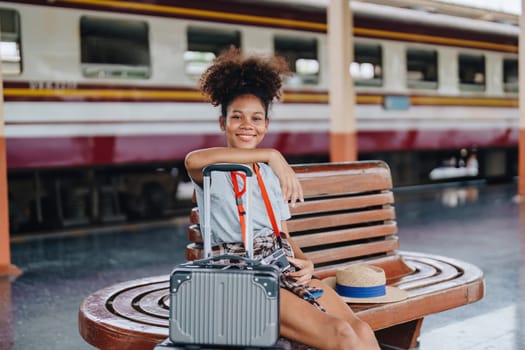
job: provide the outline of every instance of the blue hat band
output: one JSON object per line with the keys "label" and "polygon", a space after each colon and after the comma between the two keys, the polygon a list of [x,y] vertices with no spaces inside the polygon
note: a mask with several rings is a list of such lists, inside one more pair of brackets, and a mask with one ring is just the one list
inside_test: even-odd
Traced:
{"label": "blue hat band", "polygon": [[335,289],[337,293],[341,296],[345,297],[358,298],[367,298],[385,296],[386,294],[386,286],[384,285],[375,286],[367,287],[357,287],[347,286],[341,285],[336,283]]}

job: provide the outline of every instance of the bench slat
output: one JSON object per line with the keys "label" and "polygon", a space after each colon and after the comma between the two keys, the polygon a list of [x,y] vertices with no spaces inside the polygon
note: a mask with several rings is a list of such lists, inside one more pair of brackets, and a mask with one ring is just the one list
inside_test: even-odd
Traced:
{"label": "bench slat", "polygon": [[315,176],[318,174],[299,174],[298,177],[303,188],[303,192],[305,196],[315,196],[351,194],[392,189],[391,179],[385,175],[385,171],[371,171],[366,173],[340,173],[332,175],[322,174],[322,176]]}
{"label": "bench slat", "polygon": [[188,226],[187,233],[187,237],[190,242],[203,243],[203,242],[199,224],[191,224]]}
{"label": "bench slat", "polygon": [[191,261],[204,258],[203,257],[203,248],[202,244],[198,243],[190,243],[186,246],[185,257],[186,255],[186,260]]}
{"label": "bench slat", "polygon": [[350,258],[364,257],[364,256],[382,253],[394,250],[399,248],[399,242],[397,237],[390,237],[385,240],[361,244],[356,244],[335,248],[323,249],[311,252],[304,252],[310,260],[311,259],[314,265],[330,262],[335,262],[341,260],[347,260]]}
{"label": "bench slat", "polygon": [[356,161],[342,162],[314,163],[294,164],[292,167],[296,173],[301,174],[312,174],[326,172],[331,172],[335,171],[340,172],[347,171],[362,172],[371,171],[376,171],[383,169],[390,173],[389,167],[385,162],[376,160]]}
{"label": "bench slat", "polygon": [[199,224],[199,214],[198,207],[193,207],[190,212],[190,224]]}
{"label": "bench slat", "polygon": [[353,197],[332,198],[328,199],[309,200],[301,203],[297,203],[295,208],[290,207],[291,215],[300,215],[320,212],[325,211],[327,212],[332,211],[341,210],[341,208],[364,208],[374,206],[389,205],[394,203],[393,193],[389,191],[384,193],[357,196]]}
{"label": "bench slat", "polygon": [[379,225],[370,226],[328,231],[327,232],[298,235],[294,235],[293,238],[294,242],[301,248],[344,242],[355,240],[361,240],[367,238],[374,238],[393,235],[397,232],[397,224],[393,220]]}
{"label": "bench slat", "polygon": [[381,222],[387,220],[391,220],[395,218],[395,212],[393,207],[388,207],[383,209],[352,212],[348,213],[338,213],[331,215],[321,215],[313,217],[295,218],[287,222],[287,226],[290,232],[296,232],[307,231],[313,229],[320,230],[334,227],[352,225],[363,224],[375,222]]}

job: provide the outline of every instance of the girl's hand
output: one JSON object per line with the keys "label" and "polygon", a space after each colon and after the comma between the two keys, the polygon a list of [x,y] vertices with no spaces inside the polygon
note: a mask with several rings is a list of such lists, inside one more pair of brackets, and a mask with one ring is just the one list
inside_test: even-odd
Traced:
{"label": "girl's hand", "polygon": [[295,207],[295,203],[298,201],[304,202],[303,192],[302,188],[298,179],[295,173],[280,152],[275,151],[272,156],[268,164],[272,169],[277,176],[280,182],[281,188],[285,201],[290,201],[292,207]]}
{"label": "girl's hand", "polygon": [[295,258],[287,257],[289,262],[296,267],[297,271],[293,272],[287,272],[287,276],[291,277],[296,280],[296,282],[304,284],[309,282],[312,278],[314,270],[314,266],[312,261],[304,259]]}

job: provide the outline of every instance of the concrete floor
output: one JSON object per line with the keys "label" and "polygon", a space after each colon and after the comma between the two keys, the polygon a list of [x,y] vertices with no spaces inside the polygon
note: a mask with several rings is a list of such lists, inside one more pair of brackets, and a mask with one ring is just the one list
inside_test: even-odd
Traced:
{"label": "concrete floor", "polygon": [[[428,317],[424,320],[420,344],[421,350],[454,349],[525,349],[525,310],[524,306],[525,274],[525,230],[519,228],[525,224],[525,203],[517,204],[513,199],[517,190],[516,184],[488,185],[481,183],[426,187],[402,188],[395,192],[401,250],[439,254],[467,261],[478,266],[484,271],[486,279],[486,297],[477,303]],[[168,274],[175,265],[183,261],[186,242],[186,218],[154,223],[148,225],[105,228],[94,232],[76,231],[36,236],[12,236],[12,262],[25,272],[16,279],[0,279],[0,349],[31,350],[94,349],[81,338],[77,329],[77,314],[79,305],[84,297],[99,289],[120,282],[142,277]]]}

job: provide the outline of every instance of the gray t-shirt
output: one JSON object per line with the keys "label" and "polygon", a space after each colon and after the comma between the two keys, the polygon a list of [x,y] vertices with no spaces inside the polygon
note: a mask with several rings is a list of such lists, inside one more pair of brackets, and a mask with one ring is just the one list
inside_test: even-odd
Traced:
{"label": "gray t-shirt", "polygon": [[[226,172],[213,172],[211,180],[211,232],[212,230],[211,242],[212,246],[222,243],[242,242],[242,236],[237,205],[236,204],[232,181],[230,173]],[[291,216],[288,205],[283,198],[279,181],[273,170],[267,164],[259,163],[260,167],[260,172],[264,182],[272,206],[279,230],[281,230],[281,221],[289,219]],[[254,237],[261,235],[266,235],[273,232],[273,230],[255,174],[252,183],[252,217]],[[204,212],[203,207],[204,199],[203,188],[195,183],[194,184],[201,223],[204,223]],[[241,178],[237,176],[239,184],[241,190],[244,186]],[[245,210],[249,210],[244,203]]]}

